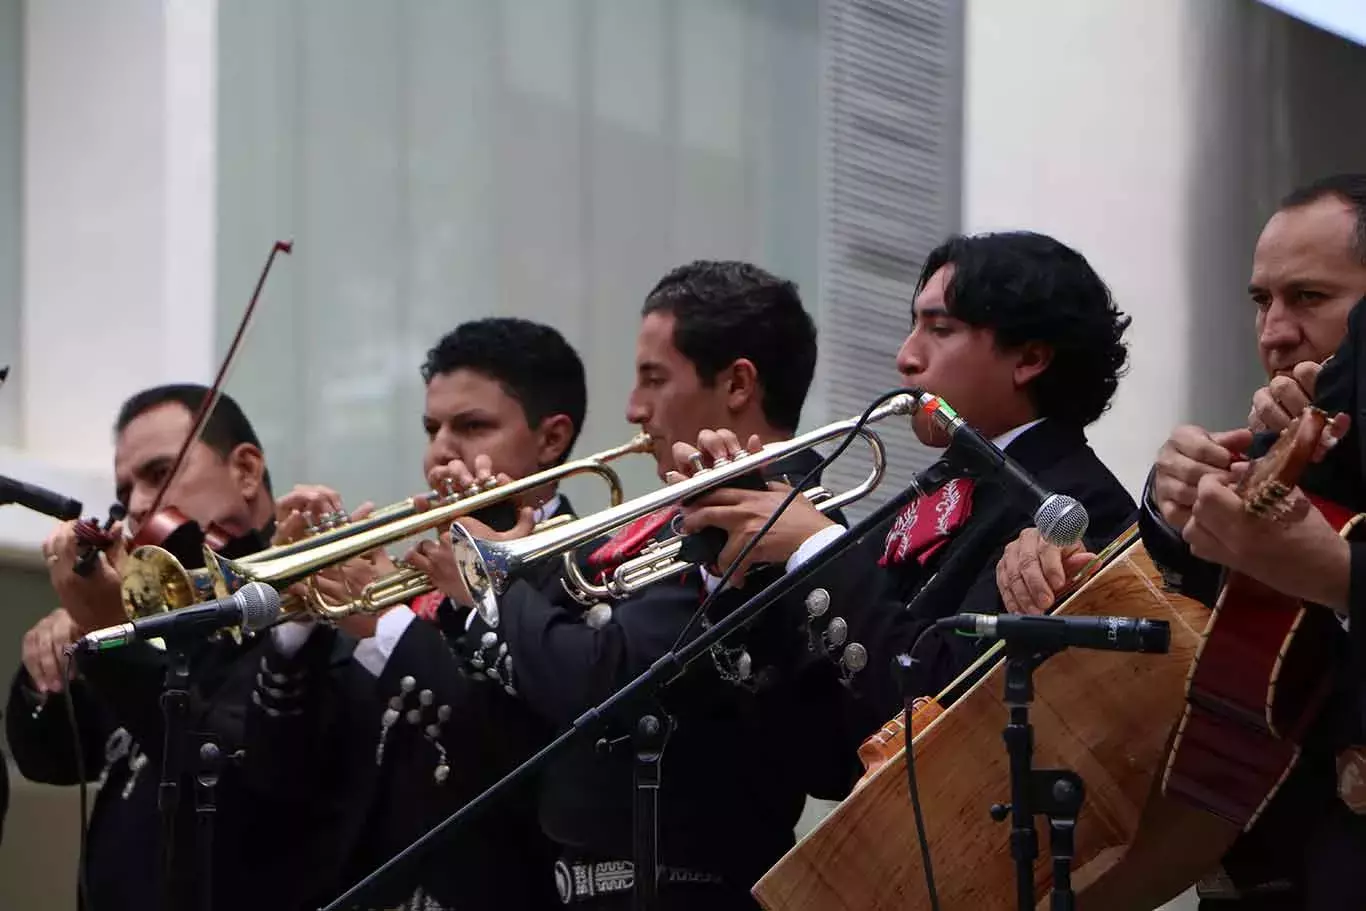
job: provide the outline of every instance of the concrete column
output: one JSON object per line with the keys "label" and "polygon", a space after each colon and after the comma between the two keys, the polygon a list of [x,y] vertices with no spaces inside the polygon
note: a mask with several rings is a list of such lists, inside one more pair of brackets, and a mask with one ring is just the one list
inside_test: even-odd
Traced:
{"label": "concrete column", "polygon": [[[23,325],[19,391],[23,398],[19,435],[0,451],[0,472],[54,485],[85,501],[90,512],[102,511],[112,497],[112,425],[118,405],[136,390],[171,380],[206,381],[212,377],[217,0],[132,0],[114,5],[65,0],[29,0],[24,7],[23,236],[22,271]],[[18,509],[0,510],[0,549],[23,552],[34,547],[51,522]]]}

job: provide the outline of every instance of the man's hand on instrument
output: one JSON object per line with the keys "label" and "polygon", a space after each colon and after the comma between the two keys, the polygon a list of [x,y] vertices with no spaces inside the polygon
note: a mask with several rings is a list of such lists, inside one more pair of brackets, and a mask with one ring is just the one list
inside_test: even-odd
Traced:
{"label": "man's hand on instrument", "polygon": [[48,568],[50,581],[59,601],[79,626],[89,630],[125,622],[127,618],[123,610],[120,568],[127,553],[122,523],[116,523],[109,529],[114,544],[99,554],[89,575],[81,577],[74,569],[79,553],[74,521],[58,525],[42,544],[42,551]]}
{"label": "man's hand on instrument", "polygon": [[[428,473],[427,480],[432,490],[443,496],[459,495],[463,497],[473,496],[494,486],[507,483],[512,479],[507,475],[493,472],[491,459],[485,454],[475,456],[472,466],[458,459],[435,467]],[[418,510],[425,510],[434,505],[428,496],[423,495],[415,498]]]}
{"label": "man's hand on instrument", "polygon": [[60,692],[65,688],[68,657],[64,650],[86,632],[72,617],[68,611],[58,608],[42,619],[24,635],[22,647],[22,661],[38,693],[44,695]]}
{"label": "man's hand on instrument", "polygon": [[[312,580],[319,596],[332,605],[347,603],[357,599],[365,585],[382,575],[394,571],[394,564],[382,549],[376,549],[338,565],[330,567],[313,575]],[[278,527],[275,543],[286,543],[296,539],[291,535],[302,530],[302,510],[291,509],[287,520]],[[307,582],[299,582],[287,589],[288,593],[305,600],[312,596]],[[348,515],[349,522],[365,518],[373,512],[373,503],[366,502]],[[337,625],[359,638],[366,625],[362,623],[348,624],[343,620]],[[320,504],[322,500],[310,500],[308,504]]]}
{"label": "man's hand on instrument", "polygon": [[[692,500],[682,508],[682,532],[692,534],[708,527],[719,527],[727,533],[727,542],[717,559],[716,566],[723,573],[768,521],[792,489],[786,485],[769,481],[766,490],[752,490],[735,487],[723,487]],[[734,587],[742,587],[745,575],[754,564],[785,563],[807,539],[836,523],[823,515],[806,496],[797,496],[750,552],[731,579]],[[738,439],[730,430],[704,431],[700,434],[697,448],[681,442],[674,444],[673,453],[677,469],[666,474],[666,482],[676,483],[723,459],[732,460],[742,454]],[[757,452],[761,445],[757,436],[750,438],[748,452]]]}
{"label": "man's hand on instrument", "polygon": [[[289,492],[275,501],[276,528],[272,540],[273,545],[287,544],[307,537],[326,525],[334,522],[337,517],[345,513],[340,495],[332,489],[321,485],[297,485]],[[365,510],[366,515],[373,506],[366,502],[357,511]]]}
{"label": "man's hand on instrument", "polygon": [[1226,480],[1230,467],[1251,443],[1253,431],[1241,429],[1212,433],[1194,425],[1184,425],[1176,428],[1157,454],[1153,487],[1153,494],[1156,504],[1167,523],[1177,530],[1186,525],[1196,498],[1197,485],[1204,476],[1211,475]]}
{"label": "man's hand on instrument", "polygon": [[[403,556],[404,563],[426,574],[436,588],[460,606],[474,607],[474,600],[457,565],[449,531],[442,531],[437,540],[423,539]],[[474,539],[501,542],[514,540],[530,535],[535,523],[534,512],[529,506],[519,509],[516,525],[504,532],[498,532],[473,517],[461,517],[458,522]]]}
{"label": "man's hand on instrument", "polygon": [[[1350,575],[1350,546],[1297,488],[1290,495],[1288,511],[1276,519],[1247,512],[1243,501],[1228,482],[1212,474],[1201,478],[1190,521],[1183,527],[1183,536],[1196,556],[1247,575],[1278,591],[1346,613]],[[1240,464],[1233,474],[1238,477],[1246,467]]]}
{"label": "man's hand on instrument", "polygon": [[1255,432],[1267,430],[1278,431],[1285,429],[1313,400],[1317,379],[1323,364],[1307,360],[1295,366],[1290,376],[1280,375],[1273,377],[1266,386],[1259,388],[1254,395],[1248,419],[1248,428]]}
{"label": "man's hand on instrument", "polygon": [[1025,528],[1018,537],[1008,545],[996,568],[997,585],[1006,608],[1012,614],[1042,614],[1053,604],[1056,597],[1069,583],[1071,579],[1096,557],[1078,543],[1062,549],[1044,540],[1036,528]]}

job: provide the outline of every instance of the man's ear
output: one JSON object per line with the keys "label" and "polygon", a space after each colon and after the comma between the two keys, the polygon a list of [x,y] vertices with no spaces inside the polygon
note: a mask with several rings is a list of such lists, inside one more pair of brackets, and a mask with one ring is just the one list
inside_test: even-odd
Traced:
{"label": "man's ear", "polygon": [[736,360],[727,368],[723,369],[717,378],[717,384],[722,386],[725,396],[726,407],[733,414],[737,414],[745,410],[751,402],[760,400],[759,380],[756,367],[750,360],[742,358]]}
{"label": "man's ear", "polygon": [[1016,363],[1013,373],[1014,384],[1020,388],[1026,387],[1045,371],[1051,363],[1053,355],[1051,346],[1038,342],[1028,342],[1014,350]]}
{"label": "man's ear", "polygon": [[543,467],[549,467],[558,463],[568,452],[574,436],[575,428],[573,420],[566,414],[553,414],[543,419],[538,429],[538,441],[537,464]]}
{"label": "man's ear", "polygon": [[263,453],[259,447],[249,443],[243,443],[235,447],[230,453],[228,459],[229,469],[244,499],[249,502],[264,491],[265,462]]}

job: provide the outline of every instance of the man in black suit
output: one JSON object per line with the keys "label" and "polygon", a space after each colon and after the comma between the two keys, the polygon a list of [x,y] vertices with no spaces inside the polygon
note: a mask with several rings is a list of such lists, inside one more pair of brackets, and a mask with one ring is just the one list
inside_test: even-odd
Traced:
{"label": "man in black suit", "polygon": [[[1049,237],[1025,232],[951,238],[930,255],[921,273],[912,313],[912,330],[898,354],[897,366],[905,382],[943,397],[972,426],[995,442],[1047,489],[1076,497],[1090,513],[1089,543],[1105,543],[1131,521],[1134,502],[1088,446],[1084,430],[1107,408],[1127,356],[1121,337],[1129,321],[1116,310],[1105,285],[1080,254]],[[866,649],[866,669],[860,672],[841,654],[858,696],[853,707],[853,733],[860,738],[877,730],[911,698],[937,693],[979,655],[983,647],[974,640],[934,629],[935,620],[959,612],[995,614],[1001,610],[993,569],[1004,547],[1032,517],[997,480],[956,477],[933,495],[918,500],[812,579],[800,599],[826,636],[838,629]],[[702,499],[686,510],[685,530],[719,526],[731,534],[719,563],[725,565],[771,514],[785,492],[727,491]],[[798,562],[845,532],[799,497],[749,555],[754,562]],[[743,435],[703,435],[704,460],[723,456]],[[926,445],[942,447],[948,443],[921,413],[913,421],[918,436]],[[895,673],[897,656],[914,651],[910,675]],[[683,444],[675,455],[682,472],[696,449]]]}
{"label": "man in black suit", "polygon": [[[774,612],[736,641],[714,651],[653,701],[613,719],[601,742],[581,741],[545,771],[540,806],[541,825],[560,850],[554,873],[562,901],[581,908],[626,908],[633,888],[633,776],[637,759],[630,735],[642,712],[665,713],[677,722],[663,755],[658,822],[660,907],[667,908],[755,908],[749,888],[790,846],[807,795],[842,797],[854,780],[855,760],[827,730],[838,722],[842,688],[830,664],[787,660],[809,641],[803,614]],[[797,424],[816,361],[816,332],[794,285],[748,263],[701,261],[682,266],[663,278],[646,298],[637,344],[636,383],[627,408],[627,420],[641,425],[654,438],[661,477],[672,464],[672,445],[710,426],[730,425],[767,443],[790,439]],[[500,636],[507,648],[509,681],[528,706],[561,729],[649,667],[689,629],[693,635],[735,604],[736,592],[724,593],[710,616],[694,617],[709,589],[702,571],[693,570],[651,585],[635,595],[596,604],[587,611],[564,595],[553,597],[520,580],[502,595]],[[589,554],[586,563],[599,581],[650,543],[672,535],[677,510],[665,509],[628,526]],[[775,474],[799,478],[819,460],[809,452],[772,466]],[[471,603],[463,582],[454,573],[441,583],[460,603]],[[460,522],[478,538],[490,533],[475,522]]]}
{"label": "man in black suit", "polygon": [[[327,902],[500,778],[547,740],[551,730],[516,698],[505,650],[476,614],[433,593],[373,615],[339,620],[344,634],[308,623],[276,628],[247,722],[250,777],[262,798],[288,807],[295,818],[307,819],[313,840],[300,845],[299,872],[315,885],[309,904]],[[570,456],[586,412],[585,372],[578,354],[555,329],[522,319],[492,318],[464,323],[436,343],[422,368],[426,389],[423,423],[428,440],[423,467],[427,482],[438,494],[478,492],[492,480],[522,479],[562,463]],[[452,840],[449,849],[394,878],[369,897],[367,906],[547,908],[556,905],[549,846],[537,825],[534,783],[505,800]],[[552,482],[479,515],[501,528],[573,515],[571,505]],[[333,603],[350,601],[369,583],[395,567],[378,552],[317,576],[318,591]],[[334,509],[338,495],[324,487],[299,487],[281,524],[288,538],[301,529],[304,512]],[[436,576],[450,533],[442,530],[436,540],[424,540],[406,554],[403,563]],[[557,567],[547,565],[531,579],[539,590],[560,591]]]}
{"label": "man in black suit", "polygon": [[[80,757],[86,782],[103,779],[89,824],[86,868],[90,903],[96,907],[164,908],[157,795],[164,734],[159,698],[165,677],[165,654],[144,643],[84,658],[69,693],[66,689],[64,648],[86,632],[126,621],[120,596],[120,566],[125,555],[121,529],[112,548],[98,557],[89,576],[74,571],[78,551],[72,523],[63,523],[42,545],[60,607],[25,634],[22,664],[10,690],[5,722],[16,766],[30,780],[57,785],[79,784],[78,755],[63,702],[72,700],[79,730]],[[118,501],[126,507],[130,530],[143,524],[163,485],[162,506],[174,506],[199,524],[216,523],[234,537],[230,550],[239,556],[259,548],[270,534],[272,507],[269,477],[260,443],[245,415],[229,396],[222,395],[176,476],[167,482],[173,463],[209,390],[201,385],[158,386],[135,395],[122,406],[115,424],[115,475]],[[241,746],[241,717],[255,663],[248,646],[215,637],[188,649],[194,669],[187,731],[209,733],[228,754]],[[241,867],[243,850],[274,827],[247,810],[241,799],[236,769],[227,768],[217,788],[218,824],[213,848],[215,907],[271,907],[279,870],[267,858],[253,862],[257,874],[249,879],[223,873]],[[182,779],[173,876],[174,899],[181,905],[195,900],[203,872],[197,848],[193,760]],[[188,564],[201,553],[196,545],[180,556]]]}

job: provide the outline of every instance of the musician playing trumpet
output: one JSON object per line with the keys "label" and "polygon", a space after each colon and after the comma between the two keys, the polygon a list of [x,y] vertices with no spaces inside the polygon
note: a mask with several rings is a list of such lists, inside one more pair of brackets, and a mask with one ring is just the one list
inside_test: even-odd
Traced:
{"label": "musician playing trumpet", "polygon": [[[943,397],[971,425],[990,438],[1050,490],[1075,496],[1090,513],[1090,541],[1106,541],[1129,520],[1134,502],[1087,445],[1084,430],[1108,405],[1127,355],[1121,337],[1129,321],[1115,309],[1105,285],[1079,254],[1053,239],[1038,234],[1016,233],[951,238],[929,256],[920,277],[912,310],[912,328],[895,361],[902,381]],[[980,653],[974,641],[930,629],[935,619],[960,611],[996,613],[1000,608],[991,573],[1001,549],[1030,518],[994,481],[954,477],[935,493],[916,502],[811,581],[803,606],[822,630],[812,644],[825,650],[854,686],[853,731],[859,739],[877,730],[911,697],[935,694]],[[768,518],[785,491],[723,490],[686,507],[684,528],[724,527],[730,538],[717,564],[725,566]],[[840,532],[799,497],[751,553],[752,563],[791,563]],[[706,460],[721,457],[738,443],[735,433],[705,433],[697,440]],[[948,443],[921,413],[913,422],[919,439],[933,448]],[[894,672],[895,656],[908,652],[921,636],[909,678]],[[677,446],[678,471],[687,472],[695,450]]]}
{"label": "musician playing trumpet", "polygon": [[[784,619],[776,612],[738,641],[704,659],[664,693],[664,709],[678,721],[664,752],[658,821],[659,899],[663,909],[753,909],[749,888],[794,842],[794,830],[807,795],[841,797],[853,783],[855,763],[830,725],[839,725],[840,686],[828,668],[788,663],[791,637],[803,638],[800,614]],[[816,355],[815,327],[792,284],[748,263],[701,261],[678,268],[663,278],[645,298],[636,349],[636,381],[625,414],[654,438],[661,477],[672,465],[672,443],[694,439],[703,426],[730,425],[769,443],[792,438],[813,373]],[[511,684],[526,703],[557,726],[564,727],[658,660],[689,627],[694,636],[710,618],[692,621],[708,590],[700,571],[672,574],[627,597],[608,596],[590,607],[515,581],[499,599],[502,635],[510,655]],[[614,719],[601,748],[585,739],[547,769],[541,795],[540,819],[559,852],[554,877],[564,903],[583,909],[629,908],[634,880],[632,837],[634,718]],[[632,523],[587,555],[587,570],[597,584],[652,543],[675,537],[676,510],[667,508]],[[808,450],[769,468],[797,479],[818,462]],[[458,603],[473,603],[462,579],[441,583]],[[488,534],[474,522],[461,522],[477,538]]]}
{"label": "musician playing trumpet", "polygon": [[[510,685],[511,667],[499,636],[472,611],[452,604],[437,591],[372,613],[338,619],[334,629],[307,622],[276,627],[271,660],[287,684],[260,686],[248,720],[254,784],[262,796],[314,820],[316,838],[297,847],[301,868],[329,871],[312,905],[328,902],[529,756],[552,733],[546,723],[529,711]],[[422,425],[428,439],[422,468],[435,495],[467,495],[559,465],[568,458],[584,421],[587,395],[583,363],[571,345],[552,327],[516,318],[490,318],[466,322],[437,341],[420,369],[426,385]],[[551,869],[554,857],[536,818],[536,785],[532,781],[455,837],[450,848],[371,899],[375,906],[424,908],[513,907],[531,910],[558,906]],[[540,521],[573,514],[568,499],[551,482],[479,514],[487,522],[521,535]],[[396,565],[380,550],[320,573],[313,579],[318,593],[331,604],[354,603],[370,583],[396,572]],[[450,532],[442,530],[437,538],[409,543],[401,562],[436,581],[442,578]],[[301,511],[316,515],[341,509],[338,494],[323,486],[298,487],[282,525],[297,529]],[[530,584],[560,592],[557,568],[549,565]]]}

